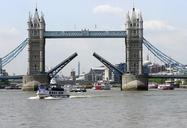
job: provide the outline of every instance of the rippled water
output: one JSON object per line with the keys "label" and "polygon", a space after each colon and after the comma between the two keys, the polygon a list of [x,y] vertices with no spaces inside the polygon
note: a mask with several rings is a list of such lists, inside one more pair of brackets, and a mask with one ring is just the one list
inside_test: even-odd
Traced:
{"label": "rippled water", "polygon": [[90,90],[86,93],[80,94],[71,94],[74,95],[70,98],[58,100],[48,100],[28,99],[31,97],[35,96],[35,94],[31,92],[24,92],[16,90],[0,90],[0,128],[167,128],[187,128],[187,90],[180,89],[172,91],[162,91],[154,90],[139,92],[122,92],[118,89],[114,89],[111,91],[96,91]]}

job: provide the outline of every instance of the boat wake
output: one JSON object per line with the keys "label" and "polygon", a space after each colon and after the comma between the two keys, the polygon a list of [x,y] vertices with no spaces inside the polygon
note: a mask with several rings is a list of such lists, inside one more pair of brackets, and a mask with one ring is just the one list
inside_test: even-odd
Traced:
{"label": "boat wake", "polygon": [[84,95],[81,95],[79,96],[72,96],[68,97],[71,99],[78,98],[89,98],[93,96],[86,95],[88,96]]}
{"label": "boat wake", "polygon": [[80,95],[76,96],[72,96],[68,97],[71,99],[80,98],[90,98],[103,97],[108,97],[110,96],[97,95]]}
{"label": "boat wake", "polygon": [[36,100],[34,99],[39,99],[39,96],[33,96],[35,97],[30,97],[27,99]]}
{"label": "boat wake", "polygon": [[[59,100],[64,98],[58,97],[45,97],[44,100]],[[34,97],[30,97],[27,99],[36,100],[40,99],[39,96],[36,96]]]}
{"label": "boat wake", "polygon": [[[71,95],[73,96],[69,96],[70,99],[85,98],[90,98],[103,97],[108,97],[110,96],[96,95]],[[56,100],[65,99],[62,97],[54,97],[48,96],[50,97],[46,97],[43,99],[41,100]],[[40,99],[39,96],[35,96],[33,97],[29,97],[28,99],[32,100],[36,100]],[[68,97],[67,97],[67,98],[68,98]]]}

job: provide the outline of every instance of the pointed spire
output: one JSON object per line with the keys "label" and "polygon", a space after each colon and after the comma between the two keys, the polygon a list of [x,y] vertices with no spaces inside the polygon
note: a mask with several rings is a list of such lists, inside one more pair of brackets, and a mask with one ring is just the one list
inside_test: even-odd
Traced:
{"label": "pointed spire", "polygon": [[32,16],[30,12],[29,11],[29,15],[28,22],[32,22]]}
{"label": "pointed spire", "polygon": [[136,16],[137,18],[135,8],[133,8],[131,19],[132,21],[136,21]]}
{"label": "pointed spire", "polygon": [[127,20],[127,22],[130,22],[129,10],[126,16]]}
{"label": "pointed spire", "polygon": [[41,12],[40,22],[44,22],[45,24],[44,16],[43,12]]}
{"label": "pointed spire", "polygon": [[142,13],[140,11],[139,17],[140,21],[143,21]]}
{"label": "pointed spire", "polygon": [[39,18],[38,9],[36,7],[34,16],[33,21],[35,22],[39,22],[40,19]]}
{"label": "pointed spire", "polygon": [[133,11],[135,11],[135,5],[134,0],[133,1]]}

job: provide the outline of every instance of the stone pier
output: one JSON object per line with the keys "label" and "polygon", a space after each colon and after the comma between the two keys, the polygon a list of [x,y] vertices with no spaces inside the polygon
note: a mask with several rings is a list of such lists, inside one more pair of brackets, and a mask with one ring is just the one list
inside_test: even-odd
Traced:
{"label": "stone pier", "polygon": [[49,83],[49,79],[47,74],[41,74],[37,75],[27,75],[23,76],[23,83],[22,90],[25,91],[33,91],[37,90],[38,85],[42,84],[47,86]]}
{"label": "stone pier", "polygon": [[148,79],[143,76],[139,76],[130,74],[124,74],[122,77],[122,90],[125,91],[129,91],[144,90],[148,90]]}

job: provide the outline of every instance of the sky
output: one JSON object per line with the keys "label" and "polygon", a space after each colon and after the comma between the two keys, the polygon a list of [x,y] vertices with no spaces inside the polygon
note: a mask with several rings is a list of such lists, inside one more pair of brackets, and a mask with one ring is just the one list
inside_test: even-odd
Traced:
{"label": "sky", "polygon": [[[79,30],[83,29],[96,30],[125,30],[126,13],[133,8],[133,0],[21,0],[17,1],[9,0],[0,0],[0,50],[0,57],[3,57],[20,44],[27,36],[27,24],[29,13],[34,14],[35,7],[37,6],[39,12],[43,12],[46,23],[46,30],[56,31]],[[138,9],[142,12],[144,23],[144,37],[152,43],[152,44],[165,53],[176,60],[184,64],[187,64],[187,39],[186,41],[187,33],[187,0],[181,0],[179,1],[175,0],[134,0],[134,7]],[[50,69],[75,52],[79,55],[61,71],[61,74],[69,75],[72,70],[77,71],[78,63],[80,61],[81,72],[88,72],[90,68],[100,66],[102,65],[97,59],[92,56],[93,52],[97,53],[113,64],[125,62],[125,44],[124,39],[46,39],[46,70]],[[28,66],[28,46],[10,63],[4,67],[9,74],[26,74]],[[144,47],[144,58],[149,54],[151,62],[157,62],[157,58],[153,57]]]}

